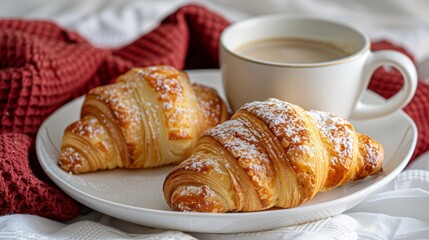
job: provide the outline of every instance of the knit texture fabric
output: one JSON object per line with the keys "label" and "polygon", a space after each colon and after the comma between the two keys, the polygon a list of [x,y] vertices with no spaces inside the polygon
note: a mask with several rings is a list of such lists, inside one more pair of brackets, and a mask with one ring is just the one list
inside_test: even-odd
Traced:
{"label": "knit texture fabric", "polygon": [[74,202],[68,196],[64,194],[57,188],[35,177],[31,169],[29,162],[29,153],[32,153],[33,140],[25,134],[14,133],[16,134],[0,134],[0,144],[1,148],[0,155],[0,204],[1,214],[22,213],[31,213],[59,220],[66,220],[73,216],[77,215],[79,211],[78,205]]}
{"label": "knit texture fabric", "polygon": [[[0,215],[16,213],[24,213],[35,214],[57,220],[67,220],[79,215],[79,204],[73,200],[55,186],[42,171],[34,152],[34,138],[41,123],[53,112],[67,102],[85,93],[95,86],[111,83],[116,77],[134,66],[170,65],[180,69],[203,68],[217,68],[219,59],[218,52],[219,38],[222,31],[229,23],[222,17],[198,5],[187,5],[165,18],[157,28],[128,45],[117,49],[102,49],[95,47],[75,32],[62,28],[51,22],[43,21],[29,21],[14,19],[0,20],[0,198]],[[415,121],[419,129],[419,140],[413,158],[429,149],[429,100],[429,86],[420,81],[416,95],[405,110]],[[398,71],[381,68],[375,72],[369,88],[387,99],[402,87],[403,81]],[[406,53],[404,49],[386,42],[373,43],[373,50],[392,49]]]}

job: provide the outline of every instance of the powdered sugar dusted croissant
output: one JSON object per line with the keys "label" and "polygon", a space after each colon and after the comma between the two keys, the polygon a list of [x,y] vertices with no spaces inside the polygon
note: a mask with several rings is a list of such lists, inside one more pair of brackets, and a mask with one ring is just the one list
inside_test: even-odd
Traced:
{"label": "powdered sugar dusted croissant", "polygon": [[384,154],[382,146],[370,137],[355,132],[352,124],[342,118],[319,111],[306,111],[295,105],[275,99],[265,101],[248,103],[236,112],[230,120],[206,131],[199,140],[191,156],[173,169],[166,178],[163,190],[166,201],[173,210],[184,211],[209,212],[258,211],[274,207],[287,208],[295,207],[312,199],[317,192],[331,189],[351,181],[365,178],[381,171]]}
{"label": "powdered sugar dusted croissant", "polygon": [[199,85],[191,85],[186,73],[169,66],[156,66],[145,68],[135,68],[118,78],[115,84],[107,85],[92,89],[87,95],[82,107],[80,119],[65,129],[59,160],[59,166],[65,170],[74,173],[81,173],[114,168],[144,168],[160,166],[181,161],[189,156],[199,137],[204,130],[226,120],[229,117],[224,103],[213,89]]}

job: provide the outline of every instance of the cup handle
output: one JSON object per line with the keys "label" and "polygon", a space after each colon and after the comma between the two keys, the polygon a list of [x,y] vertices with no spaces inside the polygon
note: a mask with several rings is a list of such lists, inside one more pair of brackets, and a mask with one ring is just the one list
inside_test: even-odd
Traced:
{"label": "cup handle", "polygon": [[395,67],[402,74],[404,81],[403,87],[393,96],[384,102],[377,104],[362,103],[362,95],[351,115],[351,118],[359,120],[378,117],[389,114],[403,107],[410,102],[417,88],[417,72],[414,63],[405,55],[396,51],[384,50],[382,51],[372,52],[368,58],[366,63],[366,67],[364,75],[366,82],[363,86],[366,88],[374,71],[382,65],[389,65]]}

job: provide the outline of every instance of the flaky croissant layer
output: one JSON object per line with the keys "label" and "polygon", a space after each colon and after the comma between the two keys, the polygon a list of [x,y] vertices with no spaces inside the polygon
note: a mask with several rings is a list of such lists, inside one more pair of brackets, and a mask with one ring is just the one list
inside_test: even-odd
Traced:
{"label": "flaky croissant layer", "polygon": [[199,137],[203,131],[226,120],[229,116],[224,103],[215,90],[201,85],[191,84],[186,73],[169,66],[155,66],[144,68],[134,68],[117,79],[115,84],[101,86],[93,89],[87,94],[81,110],[81,118],[65,129],[58,165],[64,170],[75,174],[115,168],[146,168],[159,166],[182,161],[190,155]]}
{"label": "flaky croissant layer", "polygon": [[310,200],[320,191],[326,191],[352,181],[381,172],[384,154],[383,147],[368,136],[355,132],[352,124],[342,118],[321,111],[306,111],[300,107],[277,99],[269,99],[262,102],[258,101],[246,104],[233,115],[231,119],[204,132],[191,156],[173,169],[166,178],[163,190],[166,202],[173,210],[182,211],[209,212],[258,211],[274,207],[287,208],[295,207]]}

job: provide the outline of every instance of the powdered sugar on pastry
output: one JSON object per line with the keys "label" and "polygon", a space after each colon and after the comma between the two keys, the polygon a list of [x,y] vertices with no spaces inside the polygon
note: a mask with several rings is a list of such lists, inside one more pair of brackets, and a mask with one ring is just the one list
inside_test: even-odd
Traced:
{"label": "powdered sugar on pastry", "polygon": [[245,126],[245,121],[241,119],[236,119],[234,120],[230,120],[226,122],[208,130],[203,134],[206,136],[210,136],[224,146],[233,157],[237,159],[239,165],[247,174],[254,185],[257,191],[260,196],[266,196],[268,191],[266,184],[270,182],[270,178],[269,173],[273,171],[272,167],[267,154],[263,146],[261,146],[259,133],[253,128]]}
{"label": "powdered sugar on pastry", "polygon": [[[287,150],[293,148],[306,152],[308,154],[312,155],[313,149],[305,145],[310,139],[304,122],[299,114],[297,114],[297,109],[303,110],[297,106],[274,98],[271,98],[264,102],[258,101],[252,102],[244,105],[240,110],[244,110],[256,116],[260,119],[270,128],[273,133],[279,140],[283,147]],[[299,153],[299,151],[291,151],[294,152]]]}
{"label": "powdered sugar on pastry", "polygon": [[222,101],[217,94],[216,90],[209,87],[194,83],[192,84],[193,88],[196,93],[197,100],[202,111],[205,117],[208,121],[211,126],[217,125],[220,121],[222,114]]}
{"label": "powdered sugar on pastry", "polygon": [[334,150],[336,154],[330,157],[334,165],[338,162],[342,162],[346,159],[351,158],[353,147],[353,141],[354,131],[352,125],[344,119],[340,117],[324,112],[317,111],[309,111],[308,114],[313,120],[321,133],[323,138],[330,144],[332,144]]}
{"label": "powdered sugar on pastry", "polygon": [[[194,209],[204,210],[212,212],[217,212],[220,210],[218,206],[220,205],[216,197],[216,193],[208,187],[204,185],[200,186],[185,186],[175,191],[172,197],[173,199],[177,199],[177,204],[173,205],[173,209],[182,211],[186,212],[196,210]],[[184,204],[185,201],[188,204]]]}
{"label": "powdered sugar on pastry", "polygon": [[142,69],[133,69],[138,77],[136,78],[132,78],[132,81],[143,81],[148,84],[157,95],[157,99],[160,107],[164,114],[164,118],[165,124],[169,130],[168,134],[170,140],[187,139],[191,138],[190,127],[190,116],[192,109],[186,108],[186,96],[184,87],[179,78],[181,73],[176,69],[169,66],[158,66],[156,67],[150,67]]}
{"label": "powdered sugar on pastry", "polygon": [[218,161],[216,161],[210,158],[203,158],[199,155],[196,155],[181,164],[181,167],[186,170],[192,170],[198,172],[209,172],[213,170],[217,173],[221,174],[225,173],[222,171]]}

